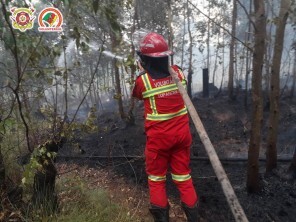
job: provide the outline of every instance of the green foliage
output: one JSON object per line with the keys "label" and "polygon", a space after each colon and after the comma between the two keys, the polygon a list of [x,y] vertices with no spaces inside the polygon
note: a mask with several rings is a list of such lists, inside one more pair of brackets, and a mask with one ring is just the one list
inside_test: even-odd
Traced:
{"label": "green foliage", "polygon": [[89,132],[90,131],[96,131],[98,130],[97,115],[97,110],[95,106],[94,106],[90,109],[90,113],[89,111],[88,115],[85,125],[88,129],[87,131]]}
{"label": "green foliage", "polygon": [[56,157],[57,153],[53,152],[48,152],[45,146],[46,146],[46,142],[45,144],[40,146],[34,150],[33,154],[31,156],[30,161],[25,167],[24,174],[23,172],[23,177],[22,181],[23,185],[32,185],[34,176],[38,171],[43,171],[45,166],[47,166],[51,160],[52,162],[55,157]]}
{"label": "green foliage", "polygon": [[130,54],[130,56],[129,54],[125,62],[124,61],[124,65],[130,68],[134,66],[135,66],[135,60],[134,56]]}
{"label": "green foliage", "polygon": [[11,129],[15,126],[16,122],[14,118],[9,118],[5,120],[0,122],[0,134],[4,134],[6,133],[6,129]]}

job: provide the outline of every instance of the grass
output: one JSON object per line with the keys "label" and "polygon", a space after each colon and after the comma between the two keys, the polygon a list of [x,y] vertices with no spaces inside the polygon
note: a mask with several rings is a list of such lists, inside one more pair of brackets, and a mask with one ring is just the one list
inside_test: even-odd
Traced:
{"label": "grass", "polygon": [[58,212],[53,215],[48,216],[42,215],[42,212],[38,211],[34,211],[30,217],[27,221],[40,221],[45,222],[49,221],[70,222],[124,222],[137,221],[137,219],[129,216],[129,211],[123,207],[111,201],[111,199],[106,191],[102,189],[91,189],[86,186],[85,182],[78,178],[79,177],[66,177],[58,179],[57,185],[57,189],[59,202],[59,208]]}

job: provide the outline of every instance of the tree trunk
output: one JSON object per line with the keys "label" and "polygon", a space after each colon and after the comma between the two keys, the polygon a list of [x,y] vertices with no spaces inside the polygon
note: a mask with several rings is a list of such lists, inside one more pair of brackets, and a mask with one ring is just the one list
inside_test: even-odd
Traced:
{"label": "tree trunk", "polygon": [[[172,4],[171,0],[167,0],[168,10],[168,19],[167,23],[169,28],[168,31],[169,29],[168,37],[168,41],[169,49],[173,51],[173,37],[174,35],[172,25],[172,13],[171,2]],[[173,57],[174,59],[173,55],[171,57],[170,55],[171,62],[170,60],[171,64],[174,64]]]}
{"label": "tree trunk", "polygon": [[[135,124],[135,120],[133,112],[135,105],[135,99],[132,95],[132,91],[134,86],[135,78],[135,74],[137,70],[137,66],[135,65],[131,65],[130,68],[130,73],[131,71],[130,78],[130,99],[129,108],[127,116],[127,125],[133,125]],[[134,9],[133,24],[131,32],[133,34],[136,29],[136,23],[138,16],[137,11],[138,13],[137,7],[136,9],[137,4],[137,0],[135,0],[134,3]],[[131,46],[131,54],[132,58],[136,53],[135,52],[135,47],[132,43]],[[132,36],[131,37],[132,39]]]}
{"label": "tree trunk", "polygon": [[[115,54],[120,44],[120,43],[122,36],[121,29],[117,21],[118,18],[114,9],[114,3],[115,2],[111,1],[109,6],[114,17],[115,18],[106,18],[109,20],[110,24],[110,30],[109,32],[111,40],[112,53]],[[116,97],[118,104],[118,109],[121,119],[125,119],[127,117],[126,116],[124,112],[122,96],[121,85],[119,68],[117,63],[117,59],[113,57],[112,64],[114,69],[115,85],[115,91]],[[118,25],[118,29],[116,31],[112,25],[114,26],[114,24]]]}
{"label": "tree trunk", "polygon": [[288,172],[293,176],[291,177],[296,178],[296,146],[295,148],[293,158],[290,166],[289,167]]}
{"label": "tree trunk", "polygon": [[0,137],[0,195],[5,182],[5,168],[2,154],[1,149],[1,134]]}
{"label": "tree trunk", "polygon": [[[270,23],[269,28],[267,35],[265,58],[265,74],[263,77],[263,82],[265,85],[265,87],[263,91],[265,92],[264,95],[264,104],[267,100],[267,104],[269,99],[270,98],[265,98],[268,96],[269,92],[271,79],[270,78],[270,68],[271,64],[272,48],[272,37],[274,34],[274,25]],[[267,6],[266,10],[267,12],[272,11],[272,12],[275,10],[274,7],[274,3],[272,0]],[[273,14],[273,17],[275,17],[274,13],[271,14]]]}
{"label": "tree trunk", "polygon": [[[246,111],[248,108],[248,86],[250,70],[250,52],[251,51],[247,50],[246,57],[246,68],[245,85],[245,91],[244,100],[244,104]],[[248,22],[248,26],[247,41],[249,44],[250,40],[251,24],[251,23],[250,19]],[[249,4],[249,14],[251,14],[252,10],[252,1],[250,1]]]}
{"label": "tree trunk", "polygon": [[294,54],[294,60],[293,75],[293,81],[290,93],[290,97],[292,98],[294,97],[296,82],[296,42],[294,42],[294,51],[295,49]]}
{"label": "tree trunk", "polygon": [[212,79],[212,84],[215,85],[215,81],[216,73],[218,66],[217,61],[218,63],[218,56],[220,60],[221,57],[219,57],[219,50],[220,46],[219,48],[220,42],[220,36],[221,32],[219,31],[217,39],[218,39],[217,47],[216,49],[215,56],[215,60],[213,72]]}
{"label": "tree trunk", "polygon": [[261,138],[262,114],[263,113],[262,104],[262,69],[264,57],[265,48],[266,26],[266,20],[264,0],[253,0],[256,20],[255,21],[255,26],[254,40],[255,42],[253,54],[253,66],[252,89],[252,101],[253,103],[251,120],[252,119],[250,140],[249,145],[248,158],[247,181],[247,188],[248,192],[258,192],[260,187],[259,186],[259,163],[258,163]]}
{"label": "tree trunk", "polygon": [[116,98],[118,102],[118,107],[119,113],[121,117],[121,119],[125,119],[126,116],[125,115],[123,106],[122,95],[121,87],[120,76],[119,69],[117,64],[117,60],[115,57],[113,60],[114,72],[115,76]]}
{"label": "tree trunk", "polygon": [[[207,29],[207,41],[206,39],[207,47],[207,63],[205,68],[207,68],[209,72],[210,70],[210,27],[211,23],[210,19],[209,20],[208,18]],[[212,2],[208,1],[208,17],[210,18],[211,14],[211,3]]]}
{"label": "tree trunk", "polygon": [[64,120],[64,122],[68,120],[68,72],[66,56],[67,56],[66,53],[66,47],[64,44],[63,48],[64,58],[64,65],[65,70],[63,74],[64,83],[64,87],[65,93],[64,92],[65,103]]}
{"label": "tree trunk", "polygon": [[229,52],[229,57],[230,55],[229,62],[229,72],[228,87],[228,91],[229,99],[232,100],[234,99],[234,89],[233,91],[234,83],[233,85],[234,77],[234,58],[235,40],[236,30],[237,12],[237,5],[236,0],[233,0],[233,4],[232,23],[232,27],[231,36],[232,34],[231,40]]}
{"label": "tree trunk", "polygon": [[267,140],[266,161],[266,172],[271,172],[277,165],[277,147],[276,147],[278,131],[279,111],[279,104],[280,82],[280,70],[284,39],[286,23],[289,13],[289,9],[291,4],[291,0],[281,0],[281,3],[279,15],[277,22],[277,26],[275,40],[274,51],[271,71],[270,96],[269,128]]}
{"label": "tree trunk", "polygon": [[188,0],[186,5],[187,9],[187,20],[189,39],[189,62],[188,73],[187,82],[188,80],[187,87],[187,91],[190,98],[192,98],[192,76],[193,72],[192,67],[192,48],[193,40],[190,27],[190,20],[189,5]]}
{"label": "tree trunk", "polygon": [[[0,195],[2,190],[2,189],[4,185],[5,179],[5,167],[2,154],[2,148],[1,146],[3,137],[1,131],[0,133]],[[1,116],[0,115],[0,125],[2,121]]]}
{"label": "tree trunk", "polygon": [[205,68],[203,70],[203,96],[204,98],[208,98],[209,96],[209,75],[208,70],[209,69]]}
{"label": "tree trunk", "polygon": [[36,172],[34,176],[33,192],[32,201],[34,207],[39,208],[49,215],[53,213],[57,208],[57,196],[55,192],[55,183],[57,172],[54,164],[55,158],[51,156],[51,157],[47,154],[53,152],[57,153],[60,147],[62,147],[65,140],[63,139],[59,142],[55,142],[53,141],[47,142],[37,149],[45,148],[46,152],[43,154],[38,155],[37,159],[38,163],[42,165],[42,170]]}
{"label": "tree trunk", "polygon": [[183,68],[184,58],[184,50],[185,42],[186,26],[186,19],[187,9],[188,3],[186,7],[186,3],[184,3],[183,18],[184,16],[183,23],[183,30],[182,41],[181,62],[181,68]]}

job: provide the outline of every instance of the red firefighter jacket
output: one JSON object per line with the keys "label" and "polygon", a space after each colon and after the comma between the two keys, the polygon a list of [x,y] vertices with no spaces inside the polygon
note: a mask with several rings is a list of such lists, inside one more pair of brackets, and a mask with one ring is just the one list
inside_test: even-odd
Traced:
{"label": "red firefighter jacket", "polygon": [[[189,128],[189,119],[186,107],[175,83],[171,76],[159,79],[152,79],[149,74],[145,73],[137,77],[133,91],[132,95],[140,100],[144,100],[145,118],[145,131],[147,136],[159,137],[175,135],[183,132]],[[171,66],[177,73],[184,86],[186,86],[186,83],[184,75],[180,69],[176,66]]]}

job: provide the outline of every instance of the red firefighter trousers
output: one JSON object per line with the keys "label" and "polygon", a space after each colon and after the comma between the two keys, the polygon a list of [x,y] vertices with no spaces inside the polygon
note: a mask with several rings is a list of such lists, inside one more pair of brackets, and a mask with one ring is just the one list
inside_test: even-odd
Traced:
{"label": "red firefighter trousers", "polygon": [[147,136],[146,149],[145,147],[146,163],[146,172],[148,175],[148,182],[150,193],[150,203],[160,207],[166,207],[168,203],[166,191],[166,175],[169,167],[170,167],[173,181],[176,185],[180,193],[180,198],[183,203],[192,208],[198,201],[198,197],[192,182],[190,174],[191,171],[189,167],[190,157],[190,149],[192,138],[189,130],[187,130],[183,133],[179,133],[175,136],[171,136],[153,137]]}

